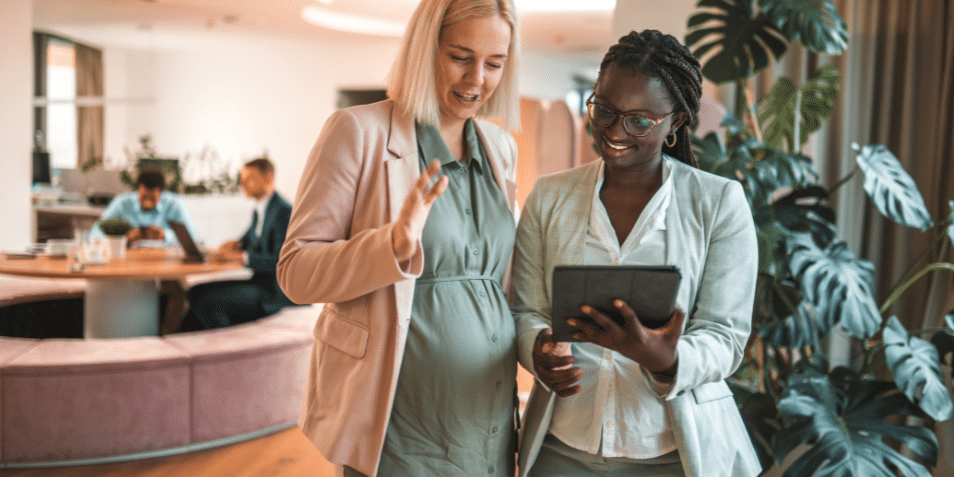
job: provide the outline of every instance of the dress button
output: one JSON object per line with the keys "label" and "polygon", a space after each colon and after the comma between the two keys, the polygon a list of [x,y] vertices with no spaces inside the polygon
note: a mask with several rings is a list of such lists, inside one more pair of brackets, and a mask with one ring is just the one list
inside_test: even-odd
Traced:
{"label": "dress button", "polygon": [[492,335],[492,340],[493,342],[497,342],[498,340],[498,336],[499,335],[496,334]]}
{"label": "dress button", "polygon": [[495,469],[493,468],[495,467],[491,466],[488,469],[488,473],[491,474],[493,474]]}
{"label": "dress button", "polygon": [[496,384],[496,388],[497,390],[501,390],[502,388],[502,382],[497,382]]}
{"label": "dress button", "polygon": [[482,290],[480,290],[479,293],[479,295],[483,297],[486,296],[486,292]]}
{"label": "dress button", "polygon": [[607,421],[606,423],[606,427],[611,428],[613,427],[613,422],[611,421]]}
{"label": "dress button", "polygon": [[479,250],[475,249],[474,248],[473,253],[474,255],[478,255],[479,254]]}
{"label": "dress button", "polygon": [[496,434],[498,431],[499,430],[497,426],[496,426],[492,428],[492,433]]}

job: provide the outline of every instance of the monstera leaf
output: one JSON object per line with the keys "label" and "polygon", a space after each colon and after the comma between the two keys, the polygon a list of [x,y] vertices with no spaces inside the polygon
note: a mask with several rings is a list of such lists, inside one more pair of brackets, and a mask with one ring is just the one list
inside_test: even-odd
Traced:
{"label": "monstera leaf", "polygon": [[[840,75],[837,69],[829,64],[821,68],[815,76],[804,84],[799,90],[790,79],[784,77],[779,79],[759,106],[759,119],[764,129],[763,140],[768,146],[778,149],[782,148],[784,141],[788,146],[788,150],[792,152],[799,150],[807,141],[810,134],[820,129],[823,120],[831,115],[839,89]],[[796,120],[799,125],[798,138],[795,132]]]}
{"label": "monstera leaf", "polygon": [[772,23],[761,13],[756,13],[752,0],[701,0],[697,5],[702,11],[691,16],[688,21],[688,31],[685,42],[690,48],[694,47],[693,53],[703,65],[702,72],[706,78],[717,84],[745,79],[770,65],[772,59],[779,59],[788,48],[785,39]]}
{"label": "monstera leaf", "polygon": [[729,385],[752,442],[763,468],[769,468],[773,463],[773,454],[772,443],[775,435],[779,428],[777,406],[774,398],[766,394],[755,392],[729,381]]}
{"label": "monstera leaf", "polygon": [[947,215],[947,238],[951,239],[951,245],[954,245],[954,200],[947,203],[951,208],[951,215]]}
{"label": "monstera leaf", "polygon": [[833,372],[830,381],[826,375],[798,374],[791,377],[784,396],[779,403],[779,410],[788,424],[776,433],[775,458],[779,463],[795,448],[801,444],[807,444],[809,449],[784,470],[784,477],[814,476],[819,477],[894,477],[898,475],[888,464],[898,469],[901,475],[909,477],[931,477],[930,471],[921,464],[906,457],[884,441],[891,441],[904,444],[922,459],[933,464],[937,461],[938,443],[933,433],[926,428],[893,424],[884,419],[889,416],[917,414],[917,410],[904,395],[899,393],[892,382],[862,380],[850,372],[845,372],[841,378]]}
{"label": "monstera leaf", "polygon": [[795,309],[784,318],[773,323],[759,328],[757,332],[767,342],[779,347],[796,348],[807,346],[816,347],[819,343],[819,338],[828,334],[830,329],[823,328],[823,323],[816,318],[814,309],[808,301],[801,300]]}
{"label": "monstera leaf", "polygon": [[[931,341],[938,351],[940,362],[947,363],[948,359],[948,354],[954,353],[954,309],[945,318],[947,329],[940,331],[933,336]],[[952,368],[951,378],[954,378],[954,368]],[[954,361],[954,356],[951,357],[952,361]]]}
{"label": "monstera leaf", "polygon": [[852,148],[858,152],[856,160],[865,177],[863,187],[874,203],[875,207],[886,217],[900,224],[925,230],[934,224],[916,184],[903,168],[895,156],[882,145],[868,145],[861,147],[852,143]]}
{"label": "monstera leaf", "polygon": [[846,49],[849,37],[845,21],[838,15],[834,4],[829,0],[760,0],[760,4],[769,21],[785,35],[790,41],[798,41],[811,51],[833,55],[839,55]]}
{"label": "monstera leaf", "polygon": [[835,237],[834,212],[826,205],[822,203],[827,197],[827,191],[817,186],[812,186],[792,191],[788,186],[775,190],[769,199],[771,203],[757,208],[753,214],[759,247],[759,272],[773,275],[778,281],[791,275],[788,267],[789,257],[785,242],[788,236],[795,232],[810,231],[819,243],[829,244]]}
{"label": "monstera leaf", "polygon": [[712,132],[701,138],[694,135],[691,138],[691,144],[693,152],[699,163],[700,168],[707,171],[711,171],[715,164],[722,161],[726,155],[726,151],[716,133]]}
{"label": "monstera leaf", "polygon": [[773,202],[772,207],[774,218],[784,225],[787,229],[795,231],[810,231],[817,242],[826,246],[834,240],[835,234],[835,213],[830,207],[824,204],[828,197],[827,189],[817,186],[811,186],[795,190]]}
{"label": "monstera leaf", "polygon": [[711,172],[728,178],[732,178],[741,182],[753,209],[772,203],[777,191],[783,190],[801,189],[814,183],[817,179],[817,174],[812,167],[811,160],[804,155],[790,155],[767,147],[755,140],[747,140],[742,145],[728,150],[722,161],[714,165]]}
{"label": "monstera leaf", "polygon": [[951,417],[954,404],[948,391],[940,375],[940,366],[937,349],[928,341],[908,335],[907,331],[896,316],[891,316],[883,333],[886,358],[898,388],[913,402],[917,404],[922,410],[937,421],[943,421]]}
{"label": "monstera leaf", "polygon": [[787,238],[787,247],[791,256],[789,265],[793,273],[800,278],[803,293],[816,309],[825,326],[830,327],[838,323],[851,335],[861,339],[869,338],[879,331],[882,319],[872,293],[874,267],[869,261],[857,258],[844,242],[834,242],[823,250],[818,247],[809,234],[797,233]]}

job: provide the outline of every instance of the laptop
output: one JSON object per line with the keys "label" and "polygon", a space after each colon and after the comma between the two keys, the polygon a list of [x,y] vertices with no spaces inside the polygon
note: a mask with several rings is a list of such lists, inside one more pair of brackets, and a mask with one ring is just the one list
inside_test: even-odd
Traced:
{"label": "laptop", "polygon": [[185,263],[202,263],[206,261],[206,253],[199,249],[197,244],[189,232],[187,228],[183,223],[174,221],[168,221],[169,225],[173,230],[180,245],[185,255],[182,261]]}

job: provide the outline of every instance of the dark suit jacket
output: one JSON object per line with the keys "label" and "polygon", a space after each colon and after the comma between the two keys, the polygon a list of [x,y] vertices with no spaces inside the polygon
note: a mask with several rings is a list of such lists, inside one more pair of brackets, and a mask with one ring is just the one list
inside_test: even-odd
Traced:
{"label": "dark suit jacket", "polygon": [[283,307],[294,304],[284,295],[277,282],[276,275],[276,268],[281,248],[284,243],[292,208],[290,204],[276,192],[272,196],[265,210],[264,217],[258,217],[263,221],[262,234],[256,238],[254,232],[255,222],[239,240],[242,248],[248,255],[248,265],[254,272],[251,280],[263,288],[265,297],[261,305],[264,312],[268,314],[274,313]]}

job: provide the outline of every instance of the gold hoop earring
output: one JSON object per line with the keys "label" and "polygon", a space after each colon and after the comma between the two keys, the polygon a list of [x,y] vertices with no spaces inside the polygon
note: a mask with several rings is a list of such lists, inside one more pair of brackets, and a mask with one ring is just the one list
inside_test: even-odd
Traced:
{"label": "gold hoop earring", "polygon": [[[665,141],[664,142],[667,147],[671,148],[675,146],[677,142],[677,139],[675,131],[673,131],[667,136]],[[672,141],[670,143],[669,139],[670,135],[672,137]]]}

